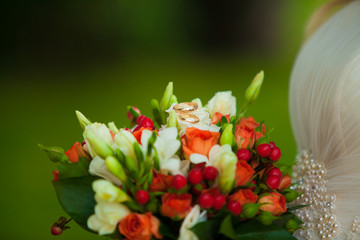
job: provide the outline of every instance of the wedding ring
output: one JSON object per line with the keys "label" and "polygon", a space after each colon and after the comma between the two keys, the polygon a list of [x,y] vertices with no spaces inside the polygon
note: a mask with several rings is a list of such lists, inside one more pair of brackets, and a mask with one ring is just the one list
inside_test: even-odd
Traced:
{"label": "wedding ring", "polygon": [[182,102],[184,103],[180,103],[174,106],[173,109],[178,112],[178,111],[185,112],[189,112],[194,111],[198,109],[198,104],[194,102]]}
{"label": "wedding ring", "polygon": [[194,124],[198,123],[201,120],[198,117],[192,114],[181,112],[179,114],[179,118],[183,121],[184,121]]}

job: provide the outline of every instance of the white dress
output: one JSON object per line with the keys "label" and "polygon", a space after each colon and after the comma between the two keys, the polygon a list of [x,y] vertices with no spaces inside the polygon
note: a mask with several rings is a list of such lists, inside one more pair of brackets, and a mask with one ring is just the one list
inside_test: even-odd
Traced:
{"label": "white dress", "polygon": [[325,23],[303,46],[298,56],[291,76],[290,93],[290,112],[293,129],[298,146],[299,158],[299,163],[294,172],[294,177],[299,183],[299,187],[304,193],[299,202],[312,205],[296,212],[305,223],[305,230],[296,231],[296,237],[300,239],[360,239],[360,222],[357,216],[360,216],[360,0],[355,0],[340,10]]}

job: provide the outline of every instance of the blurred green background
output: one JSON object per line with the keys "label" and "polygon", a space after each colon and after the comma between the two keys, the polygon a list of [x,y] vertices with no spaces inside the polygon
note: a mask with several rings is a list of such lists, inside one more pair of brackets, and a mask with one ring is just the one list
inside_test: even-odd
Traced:
{"label": "blurred green background", "polygon": [[188,101],[198,96],[206,103],[218,90],[232,90],[240,105],[245,89],[257,72],[264,69],[266,77],[260,97],[248,112],[259,121],[266,120],[267,127],[275,127],[272,136],[283,152],[283,160],[292,162],[296,154],[296,147],[289,120],[288,105],[288,81],[292,65],[303,40],[304,27],[309,16],[324,0],[289,1],[285,0],[207,1],[188,0],[178,1],[163,0],[155,1],[72,1],[13,1],[2,4],[0,49],[1,105],[0,144],[2,154],[0,239],[102,239],[84,231],[74,223],[70,224],[72,229],[57,237],[50,235],[50,226],[64,213],[57,201],[51,182],[54,166],[37,146],[37,142],[50,146],[60,146],[67,150],[76,141],[81,141],[82,133],[74,112],[77,108],[93,121],[105,122],[114,121],[119,127],[128,124],[126,117],[126,106],[130,104],[138,107],[146,114],[150,114],[150,98],[159,98],[168,82],[173,80],[176,94],[180,101]]}

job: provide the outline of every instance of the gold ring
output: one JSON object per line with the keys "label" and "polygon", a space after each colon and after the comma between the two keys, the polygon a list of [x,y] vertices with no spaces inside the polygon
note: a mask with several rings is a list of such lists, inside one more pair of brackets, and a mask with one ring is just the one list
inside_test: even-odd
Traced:
{"label": "gold ring", "polygon": [[189,112],[194,111],[198,109],[198,104],[194,102],[182,102],[184,103],[180,103],[174,106],[173,109],[178,112]]}
{"label": "gold ring", "polygon": [[198,117],[192,114],[181,112],[180,111],[179,116],[182,121],[184,121],[194,124],[198,123],[201,120]]}

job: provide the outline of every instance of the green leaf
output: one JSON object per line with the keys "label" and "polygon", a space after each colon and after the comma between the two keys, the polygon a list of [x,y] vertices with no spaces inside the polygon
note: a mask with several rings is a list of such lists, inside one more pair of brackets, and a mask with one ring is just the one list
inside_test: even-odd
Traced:
{"label": "green leaf", "polygon": [[40,144],[38,144],[38,147],[46,152],[50,160],[57,163],[65,163],[65,164],[70,162],[68,157],[65,154],[63,149],[59,147],[45,147],[44,145]]}
{"label": "green leaf", "polygon": [[232,219],[232,215],[229,214],[222,222],[220,228],[219,233],[220,233],[229,238],[234,240],[238,240],[239,238],[237,236],[233,227]]}
{"label": "green leaf", "polygon": [[311,205],[300,205],[296,206],[290,207],[286,210],[289,212],[299,209],[304,208],[309,206]]}
{"label": "green leaf", "polygon": [[235,229],[236,235],[238,239],[255,240],[264,240],[262,239],[271,240],[296,240],[296,238],[294,237],[282,227],[274,223],[270,225],[267,226],[263,225],[257,221],[253,220],[243,223],[239,224]]}
{"label": "green leaf", "polygon": [[64,211],[68,213],[78,224],[86,230],[92,232],[87,226],[87,220],[94,212],[94,208],[96,203],[94,199],[94,193],[92,189],[92,182],[97,179],[97,177],[91,176],[83,176],[85,177],[74,178],[70,178],[62,179],[53,183],[59,201]]}
{"label": "green leaf", "polygon": [[198,223],[190,229],[192,231],[197,235],[199,239],[204,240],[213,240],[220,239],[217,237],[219,228],[221,224],[222,219],[220,218],[214,218],[204,222],[202,222]]}
{"label": "green leaf", "polygon": [[59,164],[58,166],[59,174],[59,179],[72,178],[77,177],[88,176],[89,174],[88,170],[89,168],[90,161],[87,159],[83,157],[81,157],[78,162],[71,163],[71,162],[63,164]]}
{"label": "green leaf", "polygon": [[158,100],[154,99],[151,100],[152,111],[154,118],[157,124],[160,126],[165,122],[162,121],[162,117],[160,112],[160,108]]}
{"label": "green leaf", "polygon": [[174,233],[173,228],[167,225],[162,222],[161,223],[159,227],[159,233],[164,236],[164,239],[174,239],[174,240],[178,239],[178,234],[176,233]]}

